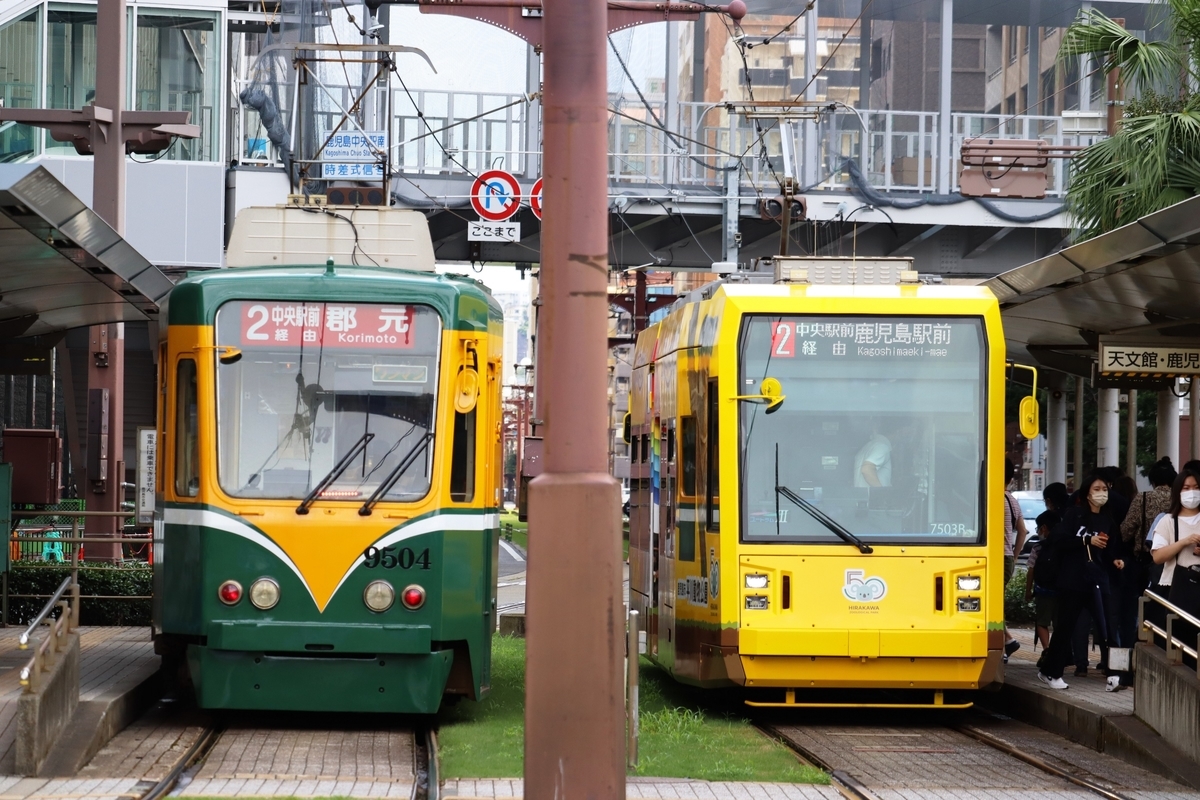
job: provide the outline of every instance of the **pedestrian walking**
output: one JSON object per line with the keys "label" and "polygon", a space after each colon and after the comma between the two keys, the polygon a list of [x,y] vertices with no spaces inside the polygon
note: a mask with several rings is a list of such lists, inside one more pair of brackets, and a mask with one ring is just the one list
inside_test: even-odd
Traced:
{"label": "pedestrian walking", "polygon": [[[1121,569],[1124,565],[1118,526],[1105,508],[1109,500],[1109,483],[1094,471],[1080,486],[1084,491],[1084,501],[1068,509],[1050,539],[1049,548],[1057,560],[1057,606],[1052,637],[1038,674],[1039,680],[1054,689],[1067,689],[1068,685],[1063,679],[1063,672],[1071,653],[1071,639],[1081,612],[1087,608],[1095,621],[1097,643],[1101,649],[1103,667],[1107,670],[1109,632],[1115,625],[1115,609],[1108,595],[1108,564]],[[1117,687],[1118,676],[1114,675],[1109,678],[1113,689]]]}
{"label": "pedestrian walking", "polygon": [[1154,530],[1151,553],[1154,563],[1164,565],[1159,587],[1169,587],[1168,601],[1195,617],[1200,615],[1200,474],[1186,468],[1180,472],[1172,486],[1171,499],[1168,515],[1162,518]]}
{"label": "pedestrian walking", "polygon": [[1137,638],[1139,600],[1150,583],[1153,563],[1150,539],[1159,517],[1167,513],[1171,507],[1172,485],[1178,475],[1169,457],[1164,457],[1149,468],[1147,476],[1153,488],[1136,496],[1121,526],[1121,536],[1127,559],[1118,593],[1118,639],[1121,647],[1132,648]]}
{"label": "pedestrian walking", "polygon": [[[1016,475],[1016,465],[1009,459],[1005,460],[1005,488],[1004,492],[1005,506],[1004,512],[1005,532],[1004,581],[1005,588],[1011,580],[1015,572],[1016,557],[1022,550],[1027,534],[1025,522],[1018,502],[1008,489]],[[1010,635],[1005,624],[1005,641],[1003,659],[1004,663],[1008,662],[1009,657],[1019,649],[1020,643]]]}
{"label": "pedestrian walking", "polygon": [[1035,609],[1035,643],[1041,643],[1043,653],[1048,649],[1055,608],[1054,563],[1050,557],[1042,557],[1052,533],[1059,523],[1070,503],[1070,495],[1064,483],[1055,482],[1045,487],[1042,495],[1047,508],[1035,521],[1037,540],[1031,549],[1026,566],[1026,602],[1034,601]]}

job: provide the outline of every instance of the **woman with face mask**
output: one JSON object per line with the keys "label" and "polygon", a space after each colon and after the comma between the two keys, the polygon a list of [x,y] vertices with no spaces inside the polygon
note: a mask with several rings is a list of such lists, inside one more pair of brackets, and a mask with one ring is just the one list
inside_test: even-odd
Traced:
{"label": "woman with face mask", "polygon": [[1151,552],[1154,563],[1164,566],[1157,590],[1169,592],[1168,600],[1194,615],[1200,615],[1200,598],[1192,585],[1196,583],[1194,569],[1200,572],[1200,478],[1196,472],[1185,468],[1180,473],[1172,486],[1169,514],[1160,520],[1154,531]]}
{"label": "woman with face mask", "polygon": [[[1109,598],[1108,566],[1120,569],[1124,567],[1117,524],[1105,508],[1109,500],[1109,484],[1101,477],[1093,472],[1082,481],[1079,504],[1068,509],[1047,544],[1054,550],[1058,561],[1057,606],[1053,633],[1049,647],[1041,661],[1038,678],[1052,689],[1065,689],[1069,686],[1063,679],[1063,671],[1071,655],[1071,638],[1080,614],[1086,609],[1091,613],[1096,625],[1096,643],[1100,646],[1103,664],[1107,664],[1109,632],[1115,628],[1115,606]],[[1118,686],[1118,676],[1110,677],[1111,691]]]}

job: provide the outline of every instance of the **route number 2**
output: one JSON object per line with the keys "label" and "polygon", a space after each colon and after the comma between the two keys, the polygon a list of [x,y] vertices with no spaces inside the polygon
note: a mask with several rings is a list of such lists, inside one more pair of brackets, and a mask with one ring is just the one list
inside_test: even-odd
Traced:
{"label": "route number 2", "polygon": [[418,556],[414,550],[406,547],[398,550],[395,546],[386,546],[381,549],[371,546],[364,551],[365,566],[370,569],[381,567],[385,569],[394,569],[398,567],[406,571],[418,565],[423,571],[431,569],[429,551],[426,547]]}
{"label": "route number 2", "polygon": [[772,351],[773,355],[783,357],[794,357],[795,353],[794,347],[795,343],[795,339],[794,335],[795,331],[791,324],[784,322],[779,322],[775,324],[772,336]]}

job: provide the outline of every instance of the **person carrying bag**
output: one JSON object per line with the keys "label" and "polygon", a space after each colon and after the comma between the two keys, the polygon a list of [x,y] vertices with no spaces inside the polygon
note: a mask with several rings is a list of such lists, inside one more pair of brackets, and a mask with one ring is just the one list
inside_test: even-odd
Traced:
{"label": "person carrying bag", "polygon": [[1155,593],[1165,597],[1169,602],[1193,616],[1200,616],[1200,475],[1185,468],[1178,476],[1172,487],[1170,511],[1155,527],[1151,552],[1154,563],[1164,567]]}

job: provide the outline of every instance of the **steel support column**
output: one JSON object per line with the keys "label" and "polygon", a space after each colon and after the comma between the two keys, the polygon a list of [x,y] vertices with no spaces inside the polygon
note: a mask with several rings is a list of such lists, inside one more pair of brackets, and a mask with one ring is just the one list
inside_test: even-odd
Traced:
{"label": "steel support column", "polygon": [[[108,137],[94,137],[92,143],[94,153],[93,210],[123,237],[125,214],[125,141],[121,127],[126,94],[126,0],[99,0],[96,37],[98,49],[106,55],[97,61],[95,105],[111,109],[112,121]],[[97,390],[107,390],[107,432],[94,442],[89,441],[88,472],[84,492],[86,509],[90,511],[119,511],[124,477],[123,452],[124,360],[124,324],[110,324],[89,328],[88,381],[89,398]],[[116,535],[123,527],[114,517],[89,517],[84,525],[86,535]],[[118,561],[121,557],[121,545],[90,544],[86,549],[87,560]],[[102,443],[105,448],[101,458],[95,458],[91,448]]]}
{"label": "steel support column", "polygon": [[1177,469],[1180,464],[1179,455],[1179,398],[1169,390],[1158,392],[1157,425],[1157,458],[1169,457]]}
{"label": "steel support column", "polygon": [[937,181],[937,191],[942,194],[949,194],[951,190],[951,170],[952,156],[951,151],[952,69],[953,17],[953,0],[942,0],[940,36],[938,144]]}
{"label": "steel support column", "polygon": [[1097,394],[1098,407],[1097,428],[1097,444],[1096,467],[1119,465],[1119,389],[1098,389]]}
{"label": "steel support column", "polygon": [[1051,389],[1049,393],[1047,429],[1046,484],[1057,482],[1065,483],[1067,475],[1067,403],[1066,392],[1058,389]]}
{"label": "steel support column", "polygon": [[1079,484],[1083,477],[1083,464],[1084,406],[1086,395],[1086,379],[1075,376],[1075,403],[1073,433],[1073,460],[1072,465],[1074,478],[1073,483],[1075,489],[1079,489]]}
{"label": "steel support column", "polygon": [[1125,470],[1126,474],[1132,477],[1137,477],[1137,435],[1138,427],[1137,390],[1130,389],[1128,393],[1126,428],[1126,449]]}
{"label": "steel support column", "polygon": [[[726,262],[738,263],[740,252],[740,235],[739,231],[740,211],[740,170],[736,169],[725,172],[725,195],[723,207],[724,243],[722,260]],[[644,282],[644,273],[639,270],[638,275]],[[730,166],[735,164],[731,161]]]}
{"label": "steel support column", "polygon": [[[817,96],[817,86],[814,77],[818,68],[817,62],[819,5],[818,0],[811,0],[812,5],[805,15],[805,44],[804,67],[806,86],[803,100],[815,101]],[[812,186],[822,178],[821,171],[817,125],[816,120],[805,120],[803,124],[803,161],[802,169],[797,171],[804,188]],[[781,129],[781,135],[787,135],[791,128],[784,125]]]}
{"label": "steel support column", "polygon": [[1189,440],[1190,447],[1189,460],[1200,459],[1200,424],[1196,424],[1200,416],[1200,379],[1193,375],[1189,382]]}
{"label": "steel support column", "polygon": [[623,657],[625,618],[621,593],[621,535],[618,482],[606,471],[607,287],[608,283],[606,0],[560,0],[544,5],[543,165],[545,210],[542,231],[538,396],[544,426],[544,472],[529,484],[530,551],[528,565],[525,742],[524,765],[526,798],[625,798]]}

